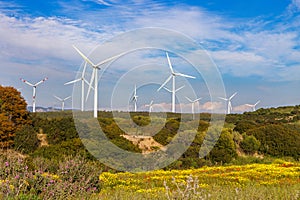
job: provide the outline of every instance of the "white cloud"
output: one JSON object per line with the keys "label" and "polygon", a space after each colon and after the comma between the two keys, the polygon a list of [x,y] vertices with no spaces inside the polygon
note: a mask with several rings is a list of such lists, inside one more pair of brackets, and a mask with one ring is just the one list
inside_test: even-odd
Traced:
{"label": "white cloud", "polygon": [[300,11],[300,0],[292,0],[289,6],[288,7],[288,11],[290,14]]}

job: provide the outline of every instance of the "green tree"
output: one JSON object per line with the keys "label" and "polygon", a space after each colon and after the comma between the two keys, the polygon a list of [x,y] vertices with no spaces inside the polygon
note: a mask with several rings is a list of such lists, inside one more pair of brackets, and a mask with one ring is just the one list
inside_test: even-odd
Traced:
{"label": "green tree", "polygon": [[0,148],[7,148],[12,146],[16,131],[20,130],[23,126],[27,124],[31,124],[31,121],[29,117],[29,113],[26,109],[27,104],[21,95],[15,88],[11,87],[4,87],[0,86]]}
{"label": "green tree", "polygon": [[241,141],[240,146],[244,151],[245,153],[252,154],[256,152],[259,148],[261,144],[259,140],[258,140],[252,135],[249,136],[245,134],[243,135],[244,139]]}
{"label": "green tree", "polygon": [[266,154],[279,157],[280,156],[293,156],[297,161],[300,157],[300,139],[299,128],[296,126],[288,124],[281,124],[277,125],[270,124],[272,125],[268,125],[247,131],[247,135],[252,135],[260,141],[261,145],[259,149],[260,152]]}
{"label": "green tree", "polygon": [[237,157],[236,148],[235,144],[233,140],[232,130],[228,129],[224,129],[221,134],[217,142],[214,147],[209,154],[208,157],[213,163],[218,162],[226,163],[230,162],[233,158]]}

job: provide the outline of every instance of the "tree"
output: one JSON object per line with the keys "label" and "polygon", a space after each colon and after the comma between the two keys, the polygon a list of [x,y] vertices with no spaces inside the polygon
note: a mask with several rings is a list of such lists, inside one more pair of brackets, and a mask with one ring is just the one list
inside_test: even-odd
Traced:
{"label": "tree", "polygon": [[237,157],[236,148],[235,144],[233,140],[232,130],[228,129],[224,129],[221,134],[217,142],[214,147],[209,154],[208,157],[213,163],[218,162],[226,163],[230,162],[233,158]]}
{"label": "tree", "polygon": [[0,148],[7,148],[12,146],[15,135],[15,132],[19,130],[26,124],[31,124],[31,119],[30,121],[29,113],[26,109],[27,105],[25,101],[21,95],[15,88],[11,87],[4,87],[0,86]]}
{"label": "tree", "polygon": [[240,144],[241,148],[246,152],[244,153],[252,154],[256,152],[259,148],[261,144],[259,140],[258,140],[252,135],[249,136],[245,134],[243,135],[244,139],[243,139]]}
{"label": "tree", "polygon": [[297,161],[300,157],[300,137],[299,130],[300,130],[297,126],[289,124],[272,124],[264,126],[255,129],[249,130],[246,135],[252,135],[260,141],[261,145],[258,152],[278,157],[283,156],[290,156],[294,157]]}

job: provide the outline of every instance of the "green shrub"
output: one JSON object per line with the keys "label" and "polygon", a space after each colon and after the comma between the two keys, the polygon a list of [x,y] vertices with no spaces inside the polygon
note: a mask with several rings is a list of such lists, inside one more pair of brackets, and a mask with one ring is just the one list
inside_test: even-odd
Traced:
{"label": "green shrub", "polygon": [[291,156],[295,159],[298,160],[300,157],[300,135],[295,126],[291,125],[274,125],[270,124],[272,125],[267,125],[247,132],[247,135],[252,135],[260,141],[261,145],[259,149],[260,153],[268,154],[272,156],[280,157],[285,156]]}
{"label": "green shrub", "polygon": [[260,145],[260,141],[256,139],[253,135],[247,136],[246,134],[242,136],[244,136],[244,139],[241,141],[240,146],[243,150],[244,152],[248,154],[252,154],[256,152],[259,148],[261,144]]}
{"label": "green shrub", "polygon": [[224,129],[226,130],[223,130],[217,142],[207,157],[214,163],[229,163],[232,159],[237,157],[236,148],[233,138],[232,131],[228,129]]}
{"label": "green shrub", "polygon": [[40,142],[37,137],[37,135],[34,128],[30,125],[25,125],[23,128],[15,133],[14,144],[14,149],[23,153],[27,153],[26,154],[34,152],[39,146]]}

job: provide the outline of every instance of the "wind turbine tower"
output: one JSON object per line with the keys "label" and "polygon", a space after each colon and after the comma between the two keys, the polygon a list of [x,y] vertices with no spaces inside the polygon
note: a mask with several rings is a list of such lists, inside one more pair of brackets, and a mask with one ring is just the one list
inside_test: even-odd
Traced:
{"label": "wind turbine tower", "polygon": [[69,96],[63,99],[54,95],[54,97],[60,101],[61,101],[62,104],[61,109],[63,111],[64,111],[65,101],[69,99],[70,98],[72,97],[70,96]]}
{"label": "wind turbine tower", "polygon": [[230,114],[232,110],[232,108],[231,99],[238,93],[236,92],[228,98],[218,97],[221,99],[227,102],[227,114]]}
{"label": "wind turbine tower", "polygon": [[[86,61],[83,69],[83,70],[81,74],[81,77],[75,80],[71,81],[68,82],[63,85],[66,85],[73,84],[77,82],[81,81],[81,111],[84,111],[84,98],[85,86],[85,82],[88,85],[90,85],[88,81],[86,80],[84,76],[85,76],[86,66],[87,66],[87,62]],[[93,87],[92,89],[94,89]]]}
{"label": "wind turbine tower", "polygon": [[87,98],[88,98],[90,90],[91,90],[93,81],[95,81],[94,84],[94,118],[97,118],[98,116],[98,70],[102,69],[100,67],[100,66],[111,61],[112,61],[118,57],[119,57],[125,53],[123,53],[106,59],[102,61],[97,64],[95,64],[76,47],[73,44],[73,47],[88,64],[90,64],[93,69],[91,79],[89,83],[89,86],[87,94]]}
{"label": "wind turbine tower", "polygon": [[138,96],[137,95],[136,84],[134,90],[134,96],[133,94],[132,100],[134,103],[134,112],[137,112],[137,100]]}
{"label": "wind turbine tower", "polygon": [[47,80],[49,79],[47,77],[38,82],[34,84],[31,83],[21,78],[20,79],[20,80],[33,88],[33,98],[32,96],[33,100],[33,104],[32,102],[33,109],[33,113],[37,112],[36,111],[36,90],[37,86],[46,81]]}
{"label": "wind turbine tower", "polygon": [[256,106],[260,101],[261,100],[258,101],[254,104],[244,104],[247,106],[253,109],[252,110],[252,111],[256,111]]}
{"label": "wind turbine tower", "polygon": [[193,119],[195,119],[195,114],[194,116],[195,111],[194,113],[194,107],[195,103],[200,101],[202,98],[198,98],[194,100],[189,99],[191,98],[186,97],[187,100],[191,103],[192,107],[192,111]]}
{"label": "wind turbine tower", "polygon": [[[169,56],[167,52],[166,51],[166,55],[171,74],[170,75],[163,84],[159,87],[157,91],[158,91],[162,88],[163,88],[172,93],[172,112],[175,113],[175,105],[176,101],[175,96],[176,98],[176,92],[182,88],[176,89],[176,85],[175,80],[176,76],[179,76],[189,78],[195,79],[195,77],[188,75],[176,72],[174,72]],[[172,78],[172,90],[170,90],[164,87]]]}
{"label": "wind turbine tower", "polygon": [[151,100],[150,104],[146,104],[145,107],[149,107],[149,113],[151,113],[153,109],[153,100]]}

